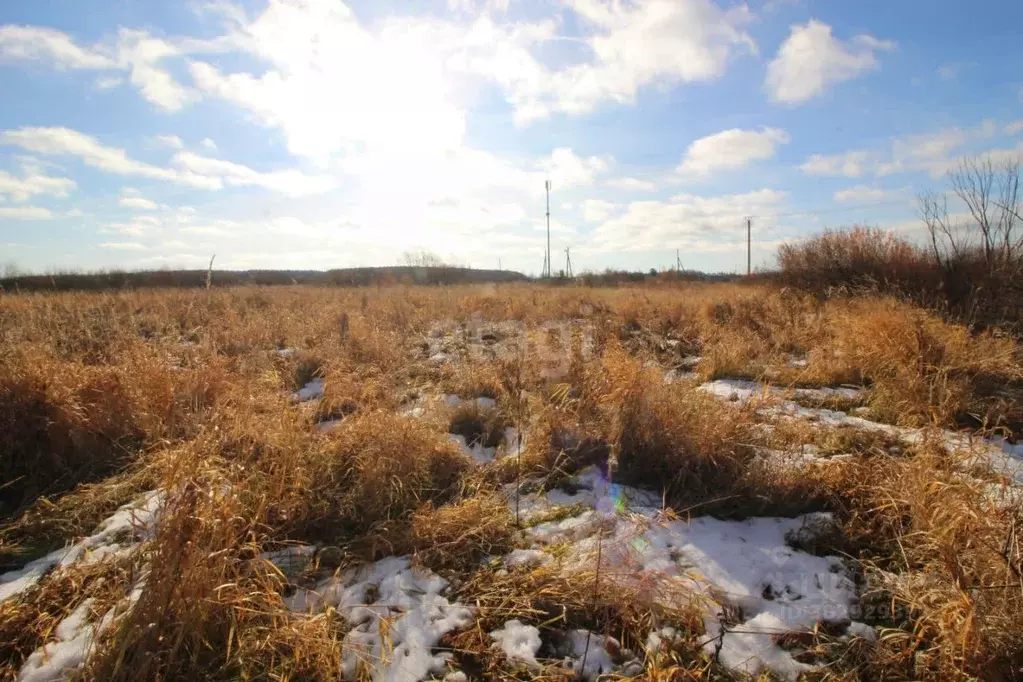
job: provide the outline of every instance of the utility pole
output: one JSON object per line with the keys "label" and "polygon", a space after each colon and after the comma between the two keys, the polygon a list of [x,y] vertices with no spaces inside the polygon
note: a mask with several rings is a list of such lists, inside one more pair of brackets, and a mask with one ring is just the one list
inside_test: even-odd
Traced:
{"label": "utility pole", "polygon": [[676,270],[678,274],[681,274],[682,269],[681,264],[679,249],[676,249]]}
{"label": "utility pole", "polygon": [[550,187],[550,180],[545,180],[546,204],[546,213],[547,235],[547,254],[546,258],[547,268],[547,277],[551,277],[551,269],[550,232],[550,205],[549,201]]}
{"label": "utility pole", "polygon": [[498,270],[501,271],[502,269],[501,263],[501,259],[499,257],[498,262]]}
{"label": "utility pole", "polygon": [[751,275],[751,227],[752,217],[748,216],[746,219],[747,227],[747,276]]}
{"label": "utility pole", "polygon": [[566,258],[566,274],[568,278],[573,278],[570,256],[570,247],[565,248]]}

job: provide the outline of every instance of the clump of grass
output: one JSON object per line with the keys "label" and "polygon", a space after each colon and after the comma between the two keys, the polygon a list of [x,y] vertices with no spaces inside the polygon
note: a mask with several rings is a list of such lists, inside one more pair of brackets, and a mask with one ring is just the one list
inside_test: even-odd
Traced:
{"label": "clump of grass", "polygon": [[410,538],[417,562],[434,570],[453,569],[473,569],[486,557],[506,553],[512,549],[513,521],[507,502],[497,495],[480,494],[455,503],[438,507],[429,502],[412,515]]}

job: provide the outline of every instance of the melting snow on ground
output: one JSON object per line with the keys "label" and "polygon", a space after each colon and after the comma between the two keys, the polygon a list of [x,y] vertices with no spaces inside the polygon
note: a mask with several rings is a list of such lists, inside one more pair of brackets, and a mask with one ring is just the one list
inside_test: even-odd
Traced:
{"label": "melting snow on ground", "polygon": [[[1012,444],[1002,438],[982,438],[943,429],[927,429],[903,427],[876,422],[835,410],[805,407],[791,400],[768,400],[768,398],[786,394],[785,390],[750,381],[731,379],[722,379],[700,385],[700,390],[723,399],[744,404],[762,396],[765,400],[758,412],[765,415],[787,416],[810,420],[828,427],[850,427],[867,431],[881,432],[910,444],[921,442],[928,438],[937,438],[946,448],[972,453],[978,461],[986,463],[994,472],[1005,476],[1016,483],[1023,485],[1023,443]],[[856,393],[842,393],[856,389],[835,388],[795,389],[796,396],[819,398],[837,397],[855,399],[860,395]]]}
{"label": "melting snow on ground", "polygon": [[535,657],[542,645],[539,629],[530,625],[525,625],[518,620],[510,620],[504,624],[503,628],[489,633],[494,640],[494,647],[502,650],[510,662],[522,664],[533,670],[538,670],[541,666]]}
{"label": "melting snow on ground", "polygon": [[[811,631],[819,621],[847,623],[858,596],[841,558],[813,556],[792,547],[806,535],[817,533],[831,521],[827,514],[813,514],[792,518],[759,517],[736,522],[700,517],[687,521],[671,520],[660,513],[658,496],[650,492],[608,483],[599,469],[590,466],[570,482],[579,489],[571,494],[558,490],[521,496],[520,511],[527,520],[559,509],[575,514],[528,528],[525,536],[535,547],[517,550],[505,558],[508,565],[521,563],[544,545],[563,545],[555,565],[566,574],[595,569],[599,541],[601,545],[601,579],[611,590],[616,585],[639,589],[651,599],[678,607],[681,600],[703,609],[707,634],[705,650],[730,669],[754,675],[766,670],[790,680],[811,668],[774,643],[776,634]],[[591,642],[584,675],[610,670],[610,659],[602,645]],[[728,614],[741,614],[735,625]]]}
{"label": "melting snow on ground", "polygon": [[18,674],[17,682],[52,682],[69,677],[83,665],[92,651],[96,639],[133,606],[142,594],[144,582],[140,581],[127,596],[106,612],[96,624],[89,619],[94,602],[92,598],[85,599],[71,614],[57,625],[53,632],[53,639],[29,655]]}
{"label": "melting snow on ground", "polygon": [[305,402],[321,398],[324,392],[325,384],[323,378],[315,378],[291,395],[292,402]]}
{"label": "melting snow on ground", "polygon": [[457,603],[452,604],[443,594],[448,582],[432,572],[411,569],[410,557],[388,557],[360,569],[352,569],[322,582],[313,590],[300,589],[285,601],[291,610],[303,613],[319,612],[326,605],[332,606],[353,626],[342,641],[343,673],[346,679],[354,679],[365,669],[374,680],[409,681],[423,679],[433,674],[444,672],[448,656],[434,651],[444,634],[467,627],[473,622],[473,609]]}
{"label": "melting snow on ground", "polygon": [[133,551],[147,538],[151,535],[165,496],[161,491],[151,491],[136,502],[123,506],[99,525],[93,534],[68,547],[57,550],[26,564],[22,569],[0,574],[0,601],[18,595],[37,583],[41,577],[55,567],[66,567],[79,560],[90,562],[100,561],[107,558],[124,556]]}

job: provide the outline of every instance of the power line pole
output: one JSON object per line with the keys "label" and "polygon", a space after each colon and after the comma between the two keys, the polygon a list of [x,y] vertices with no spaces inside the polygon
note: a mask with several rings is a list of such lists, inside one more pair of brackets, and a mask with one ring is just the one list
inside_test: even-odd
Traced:
{"label": "power line pole", "polygon": [[748,216],[746,219],[747,227],[747,276],[751,275],[751,227],[752,217]]}
{"label": "power line pole", "polygon": [[678,274],[680,274],[682,270],[679,249],[676,249],[676,270]]}
{"label": "power line pole", "polygon": [[550,180],[545,180],[546,204],[546,213],[547,235],[547,254],[546,258],[547,266],[547,278],[551,276],[551,267],[550,234],[550,205],[549,201],[550,187]]}
{"label": "power line pole", "polygon": [[570,247],[565,248],[566,258],[566,273],[568,278],[573,278],[570,256]]}

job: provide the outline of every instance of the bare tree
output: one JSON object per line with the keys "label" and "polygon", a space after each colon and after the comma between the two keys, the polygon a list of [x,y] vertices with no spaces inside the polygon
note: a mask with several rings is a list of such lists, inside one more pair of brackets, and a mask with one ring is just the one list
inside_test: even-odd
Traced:
{"label": "bare tree", "polygon": [[418,251],[407,251],[403,254],[402,259],[404,265],[411,267],[431,267],[438,268],[446,265],[440,257],[429,251],[423,249]]}
{"label": "bare tree", "polygon": [[1023,254],[1023,222],[1020,218],[1019,189],[1020,163],[1018,159],[1000,164],[993,162],[990,157],[964,158],[949,174],[949,180],[953,193],[966,208],[967,220],[959,220],[950,215],[945,194],[929,191],[918,196],[920,213],[928,233],[932,252],[938,263],[945,269],[971,251],[979,252],[988,268],[993,269],[1017,259]]}

